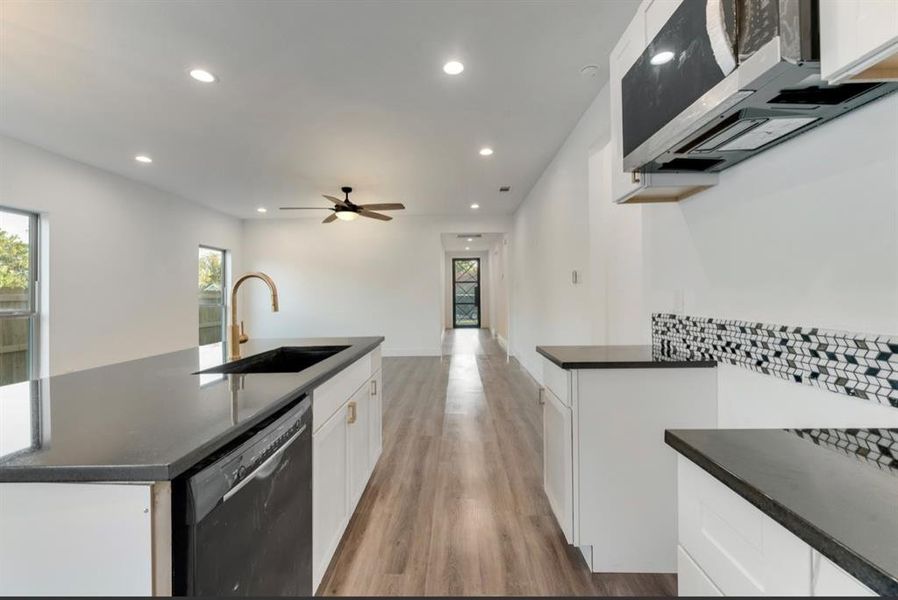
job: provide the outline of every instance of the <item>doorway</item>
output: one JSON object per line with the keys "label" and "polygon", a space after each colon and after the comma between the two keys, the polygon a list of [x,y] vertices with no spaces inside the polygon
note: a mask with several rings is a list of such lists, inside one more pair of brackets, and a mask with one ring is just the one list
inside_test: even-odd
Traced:
{"label": "doorway", "polygon": [[453,328],[481,328],[480,287],[481,283],[480,276],[480,258],[453,258],[452,262],[453,282]]}

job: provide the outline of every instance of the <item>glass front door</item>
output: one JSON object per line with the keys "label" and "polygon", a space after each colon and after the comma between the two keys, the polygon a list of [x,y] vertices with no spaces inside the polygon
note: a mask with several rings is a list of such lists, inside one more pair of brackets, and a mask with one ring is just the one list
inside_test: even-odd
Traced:
{"label": "glass front door", "polygon": [[456,258],[452,260],[453,268],[453,324],[455,328],[477,328],[481,327],[480,292],[480,260],[476,258],[468,258],[460,259]]}

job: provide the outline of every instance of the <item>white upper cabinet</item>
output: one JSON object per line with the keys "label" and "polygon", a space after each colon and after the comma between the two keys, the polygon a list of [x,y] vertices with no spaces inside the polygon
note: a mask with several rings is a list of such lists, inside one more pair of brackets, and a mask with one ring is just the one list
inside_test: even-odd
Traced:
{"label": "white upper cabinet", "polygon": [[821,58],[821,77],[830,83],[894,80],[898,80],[898,0],[820,0],[819,7]]}

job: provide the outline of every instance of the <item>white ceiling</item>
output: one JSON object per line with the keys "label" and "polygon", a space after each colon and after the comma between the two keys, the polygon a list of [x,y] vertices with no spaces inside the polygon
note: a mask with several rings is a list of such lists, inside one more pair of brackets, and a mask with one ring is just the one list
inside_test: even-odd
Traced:
{"label": "white ceiling", "polygon": [[[469,215],[472,201],[481,204],[481,214],[511,214],[607,78],[607,55],[635,10],[637,0],[451,1],[181,1],[0,1],[0,132],[67,156],[151,184],[243,218],[277,218],[280,205],[325,205],[320,193],[339,195],[340,185],[353,185],[357,202],[403,201],[412,214]],[[187,70],[200,65],[218,75],[220,82],[206,86],[189,79]],[[447,77],[440,67],[451,58],[465,63],[464,74]],[[601,67],[593,79],[578,73],[588,63]],[[139,152],[151,155],[154,164],[141,166],[132,159]],[[488,145],[496,149],[492,158],[479,157],[478,148]],[[254,212],[258,205],[271,209],[265,217]],[[498,186],[508,184],[513,191],[500,195]]]}
{"label": "white ceiling", "polygon": [[[448,252],[458,252],[465,251],[467,247],[471,252],[480,251],[489,251],[493,245],[503,239],[505,234],[499,233],[478,233],[479,237],[470,237],[465,234],[478,232],[462,232],[458,233],[441,233],[441,239],[444,250]],[[466,241],[471,238],[471,242]]]}

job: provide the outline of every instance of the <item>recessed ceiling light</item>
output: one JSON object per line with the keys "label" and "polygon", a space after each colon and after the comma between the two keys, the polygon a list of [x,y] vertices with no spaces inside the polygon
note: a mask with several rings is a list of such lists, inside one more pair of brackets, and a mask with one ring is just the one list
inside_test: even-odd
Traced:
{"label": "recessed ceiling light", "polygon": [[472,238],[466,238],[468,239],[465,241],[470,242],[474,241],[472,239]]}
{"label": "recessed ceiling light", "polygon": [[258,213],[267,213],[267,208],[263,207],[259,207],[256,209]]}
{"label": "recessed ceiling light", "polygon": [[594,78],[598,74],[599,68],[597,65],[586,65],[580,69],[580,73],[583,77]]}
{"label": "recessed ceiling light", "polygon": [[453,75],[458,75],[464,71],[464,66],[461,62],[453,60],[448,62],[443,65],[443,70],[446,74]]}
{"label": "recessed ceiling light", "polygon": [[138,155],[133,158],[137,161],[141,163],[148,164],[153,162],[152,158],[146,155]]}
{"label": "recessed ceiling light", "polygon": [[493,154],[493,150],[492,149],[488,147],[484,147],[479,150],[479,154],[482,156],[489,156]]}
{"label": "recessed ceiling light", "polygon": [[651,57],[650,62],[653,65],[662,65],[666,63],[671,61],[674,57],[674,52],[665,50],[664,51],[660,51]]}
{"label": "recessed ceiling light", "polygon": [[466,251],[471,249],[469,248],[471,247],[466,246],[465,249]]}
{"label": "recessed ceiling light", "polygon": [[194,80],[204,83],[213,83],[217,81],[217,77],[208,71],[198,68],[190,70],[189,74]]}
{"label": "recessed ceiling light", "polygon": [[480,208],[479,204],[475,203],[470,205],[470,208],[475,210]]}

